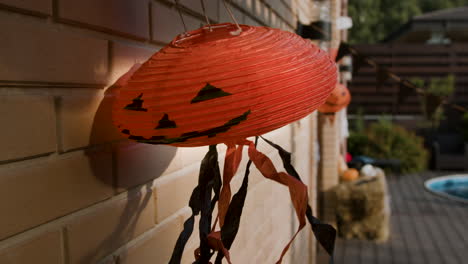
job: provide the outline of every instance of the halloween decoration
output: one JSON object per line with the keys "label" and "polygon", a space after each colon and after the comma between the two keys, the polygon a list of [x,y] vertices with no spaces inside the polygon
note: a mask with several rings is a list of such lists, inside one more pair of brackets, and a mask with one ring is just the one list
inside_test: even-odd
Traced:
{"label": "halloween decoration", "polygon": [[336,66],[330,60],[325,53],[309,42],[292,33],[264,27],[242,26],[242,32],[239,36],[231,35],[237,28],[231,24],[211,25],[212,32],[206,27],[179,36],[152,57],[137,70],[122,89],[114,107],[114,121],[118,128],[131,139],[144,143],[159,144],[169,144],[177,146],[198,146],[222,143],[235,143],[250,136],[260,135],[305,117],[324,102],[336,82]]}
{"label": "halloween decoration", "polygon": [[345,107],[350,103],[351,97],[351,96],[347,87],[341,84],[337,84],[335,88],[322,106],[320,106],[318,110],[322,113],[329,114],[335,113],[339,111]]}
{"label": "halloween decoration", "polygon": [[354,168],[350,168],[343,172],[341,179],[344,181],[351,181],[356,180],[359,176],[359,172]]}
{"label": "halloween decoration", "polygon": [[[278,172],[269,158],[257,150],[255,144],[246,138],[253,136],[258,136],[305,117],[324,103],[335,86],[337,78],[337,69],[326,53],[297,35],[276,29],[226,23],[207,26],[179,35],[168,45],[155,54],[135,71],[121,88],[113,106],[113,120],[117,128],[129,139],[148,144],[166,144],[185,147],[210,145],[209,150],[202,162],[198,185],[193,191],[189,204],[193,215],[187,220],[176,244],[170,263],[179,263],[186,243],[193,231],[195,215],[200,215],[199,229],[200,246],[195,253],[195,263],[209,263],[214,253],[218,252],[215,263],[220,263],[224,257],[230,263],[229,250],[238,231],[243,205],[246,197],[250,164],[254,164],[265,177],[288,187],[299,223],[297,232],[279,256],[279,264],[296,235],[305,225],[308,219],[317,238],[329,254],[333,253],[335,230],[312,216],[312,211],[307,204],[307,189],[291,165],[290,154],[272,143],[267,141],[280,152],[287,172]],[[244,145],[248,147],[249,162],[240,190],[231,198],[230,182],[238,170]],[[215,145],[220,143],[227,144],[223,174],[219,171],[217,150]],[[213,225],[212,213],[217,202],[218,212]]]}
{"label": "halloween decoration", "polygon": [[328,41],[330,40],[331,30],[331,23],[327,21],[322,21],[320,20],[318,21],[313,22],[309,25],[304,25],[298,22],[298,27],[297,32],[301,37],[306,38],[313,40],[317,40]]}

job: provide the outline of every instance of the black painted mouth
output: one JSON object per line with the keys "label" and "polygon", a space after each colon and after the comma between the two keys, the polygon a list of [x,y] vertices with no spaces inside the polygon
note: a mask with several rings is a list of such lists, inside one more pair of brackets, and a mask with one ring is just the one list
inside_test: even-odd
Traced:
{"label": "black painted mouth", "polygon": [[209,129],[202,131],[196,131],[188,132],[183,134],[179,137],[173,138],[168,138],[165,136],[154,136],[149,139],[147,139],[141,136],[136,136],[131,134],[130,130],[126,129],[122,130],[121,133],[129,135],[128,139],[134,140],[141,143],[154,144],[170,144],[184,142],[190,139],[195,138],[206,136],[210,138],[214,137],[221,133],[227,132],[228,130],[246,120],[251,111],[250,109],[241,115],[230,120],[224,124],[220,126]]}

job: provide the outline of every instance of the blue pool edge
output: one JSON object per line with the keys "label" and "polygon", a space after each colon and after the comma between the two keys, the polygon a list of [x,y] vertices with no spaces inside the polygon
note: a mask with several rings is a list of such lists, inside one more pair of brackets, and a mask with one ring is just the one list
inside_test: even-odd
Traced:
{"label": "blue pool edge", "polygon": [[468,174],[456,174],[452,175],[436,177],[435,177],[425,181],[424,184],[425,190],[440,197],[441,197],[454,201],[468,205],[468,199],[465,199],[452,195],[442,192],[436,191],[430,188],[430,184],[434,182],[435,182],[448,179],[460,179],[460,178],[464,179],[468,179]]}

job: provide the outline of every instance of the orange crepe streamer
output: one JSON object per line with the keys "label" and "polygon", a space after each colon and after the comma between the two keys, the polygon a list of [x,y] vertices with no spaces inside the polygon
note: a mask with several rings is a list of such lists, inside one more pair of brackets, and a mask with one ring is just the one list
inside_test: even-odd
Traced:
{"label": "orange crepe streamer", "polygon": [[351,96],[349,91],[347,87],[341,84],[337,84],[335,88],[327,99],[325,103],[321,106],[318,109],[319,112],[327,114],[328,113],[335,113],[346,107],[349,104],[351,100]]}
{"label": "orange crepe streamer", "polygon": [[329,51],[329,55],[332,60],[335,61],[338,53],[338,49],[336,48],[330,48]]}
{"label": "orange crepe streamer", "polygon": [[236,173],[238,169],[242,156],[243,145],[239,145],[236,149],[236,145],[228,145],[228,148],[226,152],[223,174],[223,183],[218,203],[218,208],[219,224],[221,228],[224,224],[224,221],[229,205],[231,197],[231,192],[230,183],[232,179]]}
{"label": "orange crepe streamer", "polygon": [[139,142],[153,144],[168,144],[176,146],[199,146],[223,143],[234,144],[248,137],[264,134],[307,116],[325,102],[337,81],[337,70],[336,65],[327,54],[309,41],[303,39],[296,34],[272,28],[241,25],[242,32],[236,36],[237,26],[226,22],[226,24],[211,25],[212,31],[205,27],[177,36],[171,43],[163,48],[137,69],[120,89],[113,106],[113,121],[117,128],[128,138]]}
{"label": "orange crepe streamer", "polygon": [[288,187],[293,204],[299,223],[298,229],[292,238],[285,247],[282,252],[279,259],[276,263],[281,263],[284,256],[293,241],[297,235],[303,228],[306,224],[306,214],[308,199],[307,186],[292,176],[284,172],[278,172],[269,158],[257,150],[253,142],[250,142],[248,152],[250,158],[262,175],[267,178],[275,181]]}
{"label": "orange crepe streamer", "polygon": [[230,256],[229,251],[224,246],[221,239],[221,232],[219,231],[215,231],[217,232],[211,232],[208,236],[208,240],[212,249],[223,252],[224,256],[229,264],[231,264]]}

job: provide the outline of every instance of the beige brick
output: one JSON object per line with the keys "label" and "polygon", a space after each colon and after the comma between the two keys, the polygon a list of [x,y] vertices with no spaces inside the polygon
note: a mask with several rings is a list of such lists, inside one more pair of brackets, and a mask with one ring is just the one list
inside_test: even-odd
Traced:
{"label": "beige brick", "polygon": [[309,117],[307,117],[297,122],[292,126],[294,131],[294,138],[295,152],[293,157],[293,161],[295,168],[301,177],[303,181],[306,185],[309,185],[312,161],[312,134],[310,128],[311,121]]}
{"label": "beige brick", "polygon": [[4,4],[5,5],[23,9],[28,9],[26,10],[34,11],[50,15],[52,12],[52,1],[48,0],[0,0],[0,4]]}
{"label": "beige brick", "polygon": [[62,259],[62,245],[60,231],[53,231],[51,232],[44,233],[15,245],[6,248],[0,251],[0,263],[5,264],[32,264],[30,263],[39,264],[63,264]]}
{"label": "beige brick", "polygon": [[135,244],[120,255],[119,260],[120,258],[119,264],[166,264],[170,259],[174,246],[179,235],[183,228],[183,223],[187,217],[187,214],[180,214],[157,226],[156,229],[143,240]]}
{"label": "beige brick", "polygon": [[102,144],[102,143],[125,138],[112,123],[112,105],[114,97],[109,95],[110,89],[105,97],[103,91],[71,91],[65,90],[60,98],[58,117],[60,124],[61,132],[61,151],[66,151],[91,145]]}
{"label": "beige brick", "polygon": [[133,192],[130,197],[117,200],[105,206],[98,208],[87,214],[72,220],[72,222],[66,225],[68,244],[70,259],[70,264],[82,264],[95,263],[112,252],[125,243],[145,232],[154,226],[154,207],[152,193],[147,191],[142,190],[137,193]]}
{"label": "beige brick", "polygon": [[[184,29],[183,25],[175,8],[170,8],[163,4],[156,2],[154,2],[152,6],[152,21],[153,39],[164,43],[168,43],[175,38],[179,34],[183,33]],[[199,20],[188,15],[183,14],[183,18],[188,30],[193,30],[198,28],[204,23]],[[168,21],[173,21],[172,23],[168,23]]]}
{"label": "beige brick", "polygon": [[0,12],[0,39],[2,39],[2,47],[0,54],[2,61],[0,65],[0,80],[19,81],[65,82],[101,84],[106,82],[107,74],[107,41],[69,33],[66,29],[53,29],[50,24],[37,19],[4,12]]}
{"label": "beige brick", "polygon": [[274,10],[278,12],[279,11],[285,8],[284,3],[283,5],[282,0],[269,0],[268,3],[271,7]]}
{"label": "beige brick", "polygon": [[[180,159],[182,160],[183,167],[186,167],[191,165],[195,163],[200,163],[208,151],[209,150],[207,146],[205,147],[186,147],[178,148],[178,155],[180,155]],[[225,149],[224,151],[220,150],[218,150],[218,155],[224,155]]]}
{"label": "beige brick", "polygon": [[2,146],[0,153],[0,161],[9,160],[46,153],[54,152],[56,148],[55,118],[53,98],[49,96],[11,95],[0,95],[0,123],[3,124],[0,133],[0,146]]}
{"label": "beige brick", "polygon": [[174,173],[160,178],[155,181],[154,190],[155,201],[156,223],[159,223],[182,208],[188,205],[189,199],[193,190],[198,183],[199,166],[190,166]]}
{"label": "beige brick", "polygon": [[109,257],[111,258],[107,258],[103,261],[101,261],[97,264],[116,264],[116,259],[115,261],[114,257]]}
{"label": "beige brick", "polygon": [[[220,3],[219,8],[219,21],[220,23],[224,23],[228,22],[233,23],[233,22],[229,14],[224,6],[224,4]],[[236,8],[232,6],[231,8],[231,12],[232,10],[234,16],[238,22],[238,23],[242,24],[246,23],[245,18],[246,16],[240,11]]]}
{"label": "beige brick", "polygon": [[39,161],[27,162],[28,164],[13,166],[3,166],[0,170],[0,211],[5,212],[0,219],[0,239],[4,238],[64,215],[107,198],[113,194],[113,189],[110,184],[111,174],[111,156],[109,152],[103,151],[95,151],[86,153],[81,152],[64,155],[57,157],[44,158]]}
{"label": "beige brick", "polygon": [[[217,20],[218,18],[218,4],[221,5],[223,4],[220,1],[216,0],[204,0],[206,13],[209,18],[213,20]],[[203,15],[203,10],[200,1],[186,0],[180,0],[179,2],[181,5],[186,7],[202,15]]]}
{"label": "beige brick", "polygon": [[127,72],[131,67],[137,63],[143,63],[153,55],[160,47],[145,47],[133,46],[120,43],[114,41],[112,51],[112,64],[111,79],[110,83],[114,83],[118,78]]}
{"label": "beige brick", "polygon": [[116,160],[116,164],[117,186],[122,190],[141,184],[148,182],[159,177],[164,174],[181,168],[182,164],[179,158],[175,158],[176,152],[181,150],[171,146],[136,143],[129,141],[123,143],[115,144],[114,149]]}
{"label": "beige brick", "polygon": [[59,16],[64,19],[78,22],[127,34],[146,39],[149,38],[149,21],[148,0],[135,0],[131,1],[125,0],[102,0],[98,1],[92,0],[83,0],[79,1],[69,0],[61,0],[59,6]]}
{"label": "beige brick", "polygon": [[[292,129],[290,125],[280,128],[263,135],[263,137],[282,147],[284,149],[288,151],[291,151],[291,135]],[[277,153],[277,151],[267,143],[260,138],[257,146],[258,150],[266,154],[272,152]]]}

